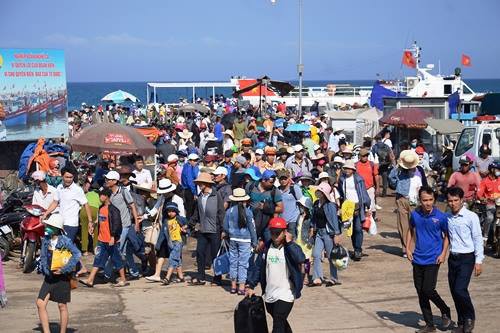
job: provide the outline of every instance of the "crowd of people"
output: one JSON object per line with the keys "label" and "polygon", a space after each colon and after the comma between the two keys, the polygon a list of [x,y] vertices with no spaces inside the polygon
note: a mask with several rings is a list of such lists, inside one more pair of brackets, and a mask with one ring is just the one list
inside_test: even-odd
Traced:
{"label": "crowd of people", "polygon": [[[461,169],[451,173],[451,163],[447,164],[449,183],[447,197],[450,209],[446,216],[435,207],[436,192],[428,186],[429,154],[418,139],[396,146],[391,140],[391,131],[385,127],[376,137],[365,136],[361,146],[349,143],[343,129],[334,126],[327,116],[314,112],[299,116],[288,112],[285,105],[269,106],[257,115],[253,109],[241,112],[234,100],[218,96],[211,113],[174,117],[169,107],[163,104],[142,109],[127,110],[120,107],[107,109],[86,107],[71,115],[71,132],[75,133],[103,117],[129,125],[156,125],[163,133],[156,141],[158,164],[149,170],[142,156],[123,156],[113,161],[101,159],[82,178],[70,160],[63,164],[54,161],[50,174],[38,171],[30,175],[37,186],[32,201],[46,209],[43,216],[48,230],[41,257],[41,272],[46,276],[37,301],[42,328],[48,332],[47,302],[51,300],[60,304],[62,326],[66,325],[71,280],[66,273],[76,266],[81,285],[92,287],[101,270],[102,278],[118,287],[126,287],[131,280],[145,278],[148,282],[161,284],[184,283],[194,286],[223,283],[225,273],[231,282],[230,294],[253,295],[256,284],[261,283],[267,310],[273,318],[273,332],[291,332],[287,318],[304,285],[312,287],[341,285],[341,270],[346,268],[350,259],[356,261],[366,260],[363,255],[364,225],[378,223],[379,198],[389,195],[389,188],[394,189],[398,231],[401,242],[401,254],[413,262],[415,284],[426,325],[420,332],[430,332],[435,329],[429,304],[430,299],[441,309],[444,324],[450,326],[451,311],[435,291],[437,271],[450,248],[450,286],[458,314],[458,325],[466,333],[473,329],[475,317],[467,287],[473,270],[480,275],[484,246],[491,243],[495,199],[499,197],[499,164],[491,160],[485,167],[484,156],[477,160],[477,171],[472,171],[473,161],[465,155],[460,160]],[[183,248],[192,239],[197,240],[195,253],[197,273],[187,278],[183,272]],[[464,202],[472,205],[478,199],[489,207],[486,222],[480,225],[476,214],[460,205]],[[55,270],[49,269],[54,252],[66,247],[72,254],[68,264]],[[228,265],[216,274],[207,277],[206,270],[225,250],[228,254]],[[286,131],[287,126],[295,123],[307,124],[310,129],[299,133]],[[92,268],[85,267],[80,256],[80,249],[83,256],[94,255]],[[447,146],[442,148],[445,163],[453,147]],[[322,264],[328,261],[329,273],[325,278]],[[226,116],[234,112],[233,121],[228,123]],[[472,228],[461,227],[463,221]],[[162,270],[168,262],[166,275]]]}

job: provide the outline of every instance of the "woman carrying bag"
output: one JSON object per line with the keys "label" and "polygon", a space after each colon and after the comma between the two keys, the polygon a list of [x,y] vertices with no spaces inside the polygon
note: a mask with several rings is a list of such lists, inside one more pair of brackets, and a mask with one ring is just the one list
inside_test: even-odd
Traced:
{"label": "woman carrying bag", "polygon": [[[242,188],[236,188],[229,197],[231,205],[226,212],[223,225],[224,233],[229,236],[229,258],[230,266],[231,294],[235,294],[244,295],[250,256],[253,248],[257,246],[257,236],[252,212],[246,203],[250,198]],[[239,289],[236,288],[238,283]]]}
{"label": "woman carrying bag", "polygon": [[[323,251],[326,251],[328,259],[334,246],[339,244],[341,232],[337,215],[337,207],[332,201],[332,190],[330,185],[326,183],[322,183],[317,186],[316,193],[318,199],[313,206],[313,210],[311,228],[315,235],[315,240],[312,254],[313,258],[313,282],[308,286],[321,286],[323,274],[321,258]],[[326,286],[332,286],[340,284],[338,280],[337,268],[331,260],[329,260],[330,276],[330,280],[326,282]]]}
{"label": "woman carrying bag", "polygon": [[[44,281],[41,287],[36,303],[43,332],[50,333],[49,321],[47,307],[49,300],[58,303],[60,315],[60,331],[65,332],[68,325],[69,316],[68,311],[67,304],[71,299],[71,274],[75,268],[81,257],[81,253],[70,239],[63,234],[63,219],[61,215],[57,214],[52,214],[45,222],[45,236],[42,241],[40,260],[40,269],[44,277]],[[61,264],[67,261],[65,265]]]}

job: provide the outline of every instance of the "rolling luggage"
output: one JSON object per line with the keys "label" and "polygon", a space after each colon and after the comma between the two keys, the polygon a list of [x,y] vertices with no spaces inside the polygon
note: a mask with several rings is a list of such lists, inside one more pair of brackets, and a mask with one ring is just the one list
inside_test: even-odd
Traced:
{"label": "rolling luggage", "polygon": [[268,333],[266,314],[264,304],[262,297],[253,295],[252,297],[246,297],[239,302],[234,312],[234,323],[235,333]]}

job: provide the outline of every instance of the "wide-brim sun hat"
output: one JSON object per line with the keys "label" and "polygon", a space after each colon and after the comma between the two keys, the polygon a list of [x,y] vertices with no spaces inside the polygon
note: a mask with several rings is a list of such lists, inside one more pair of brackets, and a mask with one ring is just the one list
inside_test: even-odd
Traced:
{"label": "wide-brim sun hat", "polygon": [[345,160],[340,156],[335,156],[333,160],[333,163],[339,163],[344,164],[345,162]]}
{"label": "wide-brim sun hat", "polygon": [[156,193],[159,194],[163,194],[173,192],[177,187],[176,185],[172,183],[170,179],[161,179],[159,182],[158,187]]}
{"label": "wide-brim sun hat", "polygon": [[238,202],[241,201],[248,201],[250,198],[250,196],[246,193],[244,189],[240,188],[235,188],[233,191],[232,195],[229,195],[229,200]]}
{"label": "wide-brim sun hat", "polygon": [[250,176],[254,181],[257,181],[261,179],[262,178],[262,174],[254,168],[250,167],[251,168],[246,169],[245,174]]}
{"label": "wide-brim sun hat", "polygon": [[214,180],[213,182],[212,177],[209,173],[204,172],[200,172],[198,176],[194,181],[195,183],[199,183],[214,184]]}
{"label": "wide-brim sun hat", "polygon": [[310,198],[306,196],[303,196],[298,200],[299,204],[300,204],[310,210],[313,208],[313,204],[311,199]]}
{"label": "wide-brim sun hat", "polygon": [[321,172],[318,176],[318,180],[320,180],[324,178],[328,178],[330,177],[328,173],[326,172]]}
{"label": "wide-brim sun hat", "polygon": [[188,155],[188,160],[199,160],[199,155],[194,153],[192,153]]}
{"label": "wide-brim sun hat", "polygon": [[63,229],[64,221],[64,220],[61,214],[51,214],[49,218],[48,219],[43,221],[44,224],[47,225],[55,227],[62,230]]}
{"label": "wide-brim sun hat", "polygon": [[307,172],[302,173],[302,175],[300,175],[299,180],[309,180],[313,182],[315,181],[310,172],[306,171]]}
{"label": "wide-brim sun hat", "polygon": [[349,169],[356,170],[356,168],[355,164],[353,160],[347,160],[342,167],[344,168],[342,169]]}
{"label": "wide-brim sun hat", "polygon": [[418,166],[419,162],[419,159],[418,154],[411,150],[403,150],[400,154],[398,161],[398,164],[401,168],[406,169],[412,169]]}
{"label": "wide-brim sun hat", "polygon": [[33,180],[38,181],[45,181],[46,177],[46,173],[40,170],[33,172],[31,176]]}
{"label": "wide-brim sun hat", "polygon": [[234,141],[234,134],[232,130],[228,129],[229,130],[225,130],[223,134],[226,135],[230,136]]}
{"label": "wide-brim sun hat", "polygon": [[179,137],[183,138],[181,139],[186,139],[186,140],[191,138],[193,135],[193,133],[186,129],[182,130],[184,131],[178,133]]}
{"label": "wide-brim sun hat", "polygon": [[170,163],[171,163],[175,162],[179,160],[179,156],[176,154],[172,154],[167,157],[167,162]]}
{"label": "wide-brim sun hat", "polygon": [[332,201],[331,194],[332,190],[331,186],[327,183],[324,183],[324,182],[316,186],[316,192],[318,191],[322,192],[329,201]]}

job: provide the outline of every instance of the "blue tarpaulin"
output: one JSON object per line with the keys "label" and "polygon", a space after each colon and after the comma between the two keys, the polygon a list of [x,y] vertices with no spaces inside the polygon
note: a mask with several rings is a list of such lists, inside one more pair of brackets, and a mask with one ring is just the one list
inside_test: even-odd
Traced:
{"label": "blue tarpaulin", "polygon": [[[35,142],[28,145],[23,152],[20,158],[19,165],[18,174],[18,178],[23,180],[28,178],[28,165],[29,161],[33,155],[33,154],[38,143]],[[43,147],[45,151],[49,154],[54,153],[61,153],[65,158],[69,158],[69,149],[65,146],[57,144],[45,143]]]}
{"label": "blue tarpaulin", "polygon": [[386,97],[401,97],[405,96],[405,94],[391,90],[381,85],[382,84],[378,81],[374,84],[370,97],[370,106],[375,107],[379,110],[383,110],[384,108],[383,98]]}
{"label": "blue tarpaulin", "polygon": [[450,115],[456,113],[457,113],[457,109],[460,103],[460,97],[458,91],[448,96],[448,101],[450,113]]}

